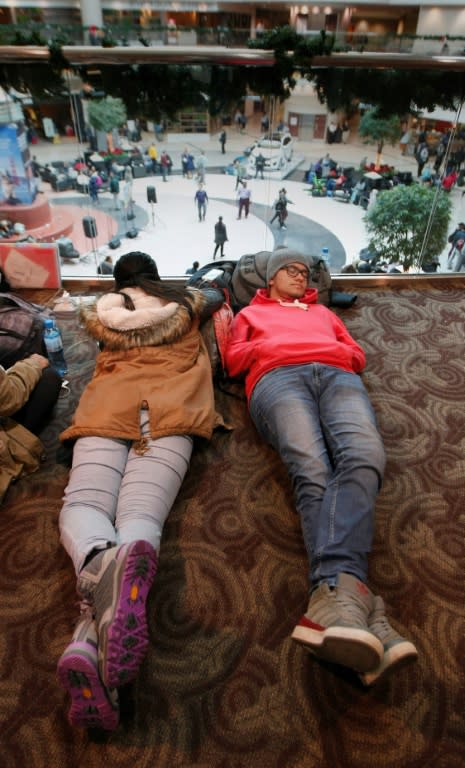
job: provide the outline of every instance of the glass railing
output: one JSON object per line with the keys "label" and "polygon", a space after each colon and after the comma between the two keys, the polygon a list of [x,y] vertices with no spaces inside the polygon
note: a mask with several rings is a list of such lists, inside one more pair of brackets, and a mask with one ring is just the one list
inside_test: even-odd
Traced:
{"label": "glass railing", "polygon": [[[89,28],[78,24],[57,24],[45,23],[38,20],[30,20],[19,23],[0,25],[0,45],[45,45],[56,42],[62,45],[99,45],[104,47],[177,45],[182,46],[195,45],[246,46],[252,34],[251,29],[229,27],[221,24],[217,26],[188,26],[178,25],[174,27],[159,23],[133,24],[127,22],[119,23],[107,23],[97,32],[89,32]],[[334,38],[334,52],[399,53],[417,54],[429,56],[442,54],[453,55],[462,55],[465,50],[465,36],[435,35],[356,33],[340,31],[330,33]],[[320,30],[309,30],[303,35],[310,38],[320,36]]]}
{"label": "glass railing", "polygon": [[[427,132],[430,168],[434,168],[442,134],[431,130],[437,122],[426,113],[410,122],[406,147],[384,145],[382,159],[378,158],[375,144],[364,144],[359,131],[359,114],[353,119],[348,139],[339,125],[338,138],[330,132],[331,117],[326,130],[318,132],[318,119],[326,116],[325,106],[312,115],[301,98],[301,113],[291,111],[307,83],[297,82],[293,101],[286,102],[239,87],[244,67],[259,68],[265,80],[273,54],[254,50],[215,47],[193,55],[187,47],[142,46],[117,47],[109,51],[72,46],[62,48],[71,67],[63,73],[63,89],[40,99],[34,94],[21,98],[21,89],[28,83],[36,89],[51,76],[41,48],[0,48],[0,62],[9,68],[2,81],[10,79],[16,107],[24,111],[33,141],[35,131],[40,137],[40,145],[29,144],[30,156],[40,149],[41,182],[56,213],[61,205],[64,218],[67,201],[79,218],[96,218],[100,239],[94,238],[89,228],[78,261],[62,258],[63,273],[78,278],[96,276],[98,263],[109,251],[110,242],[124,236],[126,248],[149,247],[182,254],[182,259],[173,256],[163,275],[182,276],[193,260],[209,263],[213,254],[213,219],[205,230],[198,228],[193,210],[194,194],[201,179],[197,162],[203,150],[207,157],[207,186],[211,191],[210,210],[231,220],[230,243],[225,250],[229,258],[238,258],[242,253],[273,249],[278,243],[316,253],[329,246],[332,274],[346,273],[356,262],[358,271],[382,276],[391,266],[402,272],[402,265],[369,249],[372,232],[367,218],[378,197],[390,190],[412,185],[429,192],[423,239],[415,241],[415,256],[407,263],[409,274],[448,275],[458,267],[460,253],[445,241],[444,211],[447,207],[447,234],[451,233],[464,216],[462,209],[463,169],[465,154],[465,119],[459,107],[447,116],[451,123],[435,185],[419,181],[415,153],[420,127]],[[162,77],[181,88],[181,78],[188,75],[199,100],[169,116],[137,113],[139,80],[130,80],[133,68],[145,67],[147,82],[162,69]],[[105,93],[111,82],[120,84],[129,112],[125,129],[112,133],[113,153],[108,149],[108,135],[88,128],[89,105]],[[254,196],[249,230],[237,230],[235,177],[237,157]],[[465,68],[459,58],[449,60],[443,55],[429,60],[426,55],[416,57],[416,67],[422,66],[422,78],[429,78],[429,66],[457,72]],[[270,224],[278,189],[285,185],[292,202],[288,206],[289,219],[282,229]],[[328,154],[339,175],[351,176],[353,183],[330,188],[329,176],[312,168]],[[185,184],[178,198],[163,182],[160,150],[167,149],[172,161],[167,180],[191,179],[190,188]],[[349,51],[313,62],[323,69],[336,65],[346,68],[362,66]],[[407,57],[387,56],[384,61],[360,50],[367,68],[409,66]],[[123,198],[126,167],[132,168],[135,210]],[[208,106],[215,88],[237,94],[223,102],[219,97],[215,115]],[[197,166],[190,174],[182,172],[181,155],[187,146]],[[459,171],[451,192],[444,190],[443,181],[450,166]],[[93,168],[100,174],[104,187],[93,196],[89,178]],[[254,162],[259,154],[268,156],[263,182]],[[236,121],[239,104],[249,118],[244,129]],[[226,157],[222,155],[219,136],[223,127],[227,132]],[[164,219],[162,203],[170,190],[171,210]],[[112,173],[119,181],[119,193],[110,191]],[[155,187],[159,202],[149,201],[148,188]],[[156,143],[159,157],[152,161],[149,144]],[[138,240],[125,239],[132,228],[137,230]],[[365,189],[357,196],[356,183],[366,181]],[[91,82],[79,79],[86,70]],[[264,129],[264,111],[270,123]],[[12,68],[17,67],[17,78],[12,77]],[[438,236],[443,244],[438,253]],[[414,241],[414,233],[404,233]],[[268,141],[259,143],[266,133]]]}

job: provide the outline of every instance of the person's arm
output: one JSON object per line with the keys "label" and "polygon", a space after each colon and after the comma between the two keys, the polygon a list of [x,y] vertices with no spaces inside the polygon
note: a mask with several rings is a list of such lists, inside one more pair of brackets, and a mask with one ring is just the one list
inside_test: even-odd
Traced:
{"label": "person's arm", "polygon": [[336,336],[336,338],[347,346],[351,348],[352,354],[352,363],[354,372],[359,373],[365,368],[366,362],[366,358],[364,350],[360,347],[350,334],[342,321],[334,315],[334,325]]}
{"label": "person's arm", "polygon": [[8,416],[17,412],[27,401],[31,393],[37,384],[42,374],[42,370],[47,367],[49,363],[46,357],[38,354],[33,354],[27,358],[18,362],[6,371],[0,366],[0,417]]}
{"label": "person's arm", "polygon": [[234,378],[243,375],[248,371],[255,356],[255,351],[258,343],[251,339],[251,328],[243,313],[239,312],[234,319],[231,325],[225,355],[225,362],[228,373],[228,375]]}

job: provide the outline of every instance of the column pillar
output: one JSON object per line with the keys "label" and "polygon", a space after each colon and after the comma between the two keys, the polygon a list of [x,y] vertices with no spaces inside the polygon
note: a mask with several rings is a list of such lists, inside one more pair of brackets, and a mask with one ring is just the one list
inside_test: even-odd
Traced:
{"label": "column pillar", "polygon": [[103,27],[103,18],[101,4],[100,0],[80,0],[80,5],[81,19],[83,27],[88,28],[94,26],[100,29]]}
{"label": "column pillar", "polygon": [[255,7],[251,10],[250,31],[250,38],[252,39],[256,39],[256,11]]}

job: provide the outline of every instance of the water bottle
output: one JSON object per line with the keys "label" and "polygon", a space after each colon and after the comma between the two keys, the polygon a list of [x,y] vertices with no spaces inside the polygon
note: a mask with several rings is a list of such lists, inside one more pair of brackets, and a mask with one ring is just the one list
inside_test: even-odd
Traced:
{"label": "water bottle", "polygon": [[321,253],[321,258],[326,264],[329,268],[330,263],[330,259],[329,248],[327,247],[323,247]]}
{"label": "water bottle", "polygon": [[51,317],[44,320],[44,333],[43,335],[48,357],[50,364],[62,378],[67,372],[67,364],[64,356],[63,345],[61,334],[54,321]]}

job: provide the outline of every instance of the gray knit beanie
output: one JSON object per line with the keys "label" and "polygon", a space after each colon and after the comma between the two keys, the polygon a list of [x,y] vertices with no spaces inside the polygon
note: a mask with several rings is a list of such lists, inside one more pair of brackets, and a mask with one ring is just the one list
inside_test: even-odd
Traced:
{"label": "gray knit beanie", "polygon": [[310,262],[309,257],[293,249],[278,247],[271,255],[267,263],[266,280],[268,286],[270,281],[280,269],[288,264],[295,263],[300,263],[305,265],[310,271]]}

